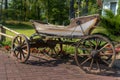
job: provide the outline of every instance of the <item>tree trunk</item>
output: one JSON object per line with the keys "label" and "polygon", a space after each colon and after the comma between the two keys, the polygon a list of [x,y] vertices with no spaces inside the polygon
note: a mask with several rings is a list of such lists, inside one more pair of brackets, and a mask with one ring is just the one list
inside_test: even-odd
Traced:
{"label": "tree trunk", "polygon": [[85,14],[88,14],[88,12],[89,0],[86,0],[86,5],[85,10]]}
{"label": "tree trunk", "polygon": [[8,9],[8,0],[5,0],[5,9]]}
{"label": "tree trunk", "polygon": [[100,8],[102,8],[102,0],[97,0],[97,3]]}
{"label": "tree trunk", "polygon": [[38,5],[37,7],[37,15],[38,21],[40,18],[40,9]]}
{"label": "tree trunk", "polygon": [[20,6],[21,4],[20,11],[20,15],[18,16],[18,20],[21,25],[22,17],[22,8],[23,2],[24,1],[20,0]]}
{"label": "tree trunk", "polygon": [[70,0],[70,19],[75,18],[75,14],[74,7],[74,0]]}
{"label": "tree trunk", "polygon": [[77,5],[78,3],[78,17],[80,17],[80,13],[81,7],[81,0],[78,0]]}
{"label": "tree trunk", "polygon": [[1,1],[0,10],[0,24],[2,21],[2,11],[3,7],[2,9],[3,4],[3,0]]}
{"label": "tree trunk", "polygon": [[102,10],[102,0],[97,0],[97,2],[99,10],[99,14],[101,14]]}
{"label": "tree trunk", "polygon": [[26,19],[27,15],[27,9],[26,0],[24,0],[24,21],[26,21],[27,17]]}
{"label": "tree trunk", "polygon": [[6,12],[5,15],[7,19],[8,17],[7,11],[8,7],[8,0],[5,0],[5,8]]}

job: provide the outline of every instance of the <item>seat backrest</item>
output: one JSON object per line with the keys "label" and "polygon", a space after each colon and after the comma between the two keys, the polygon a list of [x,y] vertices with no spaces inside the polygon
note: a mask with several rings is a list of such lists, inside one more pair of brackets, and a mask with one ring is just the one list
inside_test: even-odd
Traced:
{"label": "seat backrest", "polygon": [[80,23],[81,24],[85,23],[95,18],[97,18],[96,24],[94,25],[97,25],[97,23],[99,20],[99,14],[93,14],[95,15],[84,16],[72,19],[69,26],[71,26],[71,27],[79,25],[78,23],[77,25],[78,20]]}
{"label": "seat backrest", "polygon": [[[100,19],[99,15],[97,14],[93,14],[95,15],[83,16],[78,18],[72,19],[70,24],[69,27],[72,27],[70,28],[77,26],[90,22],[92,20],[94,20],[93,24],[91,25],[88,24],[87,27],[88,25],[88,29],[84,31],[86,33],[84,34],[89,34],[95,27],[98,23]],[[82,26],[82,28],[86,27],[87,26]]]}

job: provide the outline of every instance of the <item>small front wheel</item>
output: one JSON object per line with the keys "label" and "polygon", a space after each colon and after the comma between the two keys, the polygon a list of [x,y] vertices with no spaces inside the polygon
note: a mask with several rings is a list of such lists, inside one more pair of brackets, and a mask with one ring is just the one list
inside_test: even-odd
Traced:
{"label": "small front wheel", "polygon": [[12,54],[13,52],[12,56],[14,56],[18,61],[23,63],[27,61],[30,55],[30,49],[29,42],[26,36],[21,34],[19,34],[13,39],[12,44],[12,52],[13,50]]}

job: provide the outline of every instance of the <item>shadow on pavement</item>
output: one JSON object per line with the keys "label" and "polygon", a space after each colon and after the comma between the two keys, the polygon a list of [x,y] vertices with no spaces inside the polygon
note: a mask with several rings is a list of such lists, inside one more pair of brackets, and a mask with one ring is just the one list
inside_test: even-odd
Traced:
{"label": "shadow on pavement", "polygon": [[[77,67],[76,63],[74,59],[74,58],[60,59],[54,59],[46,60],[48,59],[39,58],[39,60],[33,60],[35,59],[28,60],[26,64],[36,66],[40,66],[51,67],[55,67],[61,64],[75,65]],[[95,74],[96,73],[89,73],[87,74],[92,74],[102,76],[107,76],[114,77],[118,77],[119,79],[120,75],[120,66],[118,66],[118,61],[120,63],[120,60],[115,61],[115,63],[113,67],[114,68],[111,68],[104,72]],[[119,65],[120,65],[120,64],[119,64]]]}

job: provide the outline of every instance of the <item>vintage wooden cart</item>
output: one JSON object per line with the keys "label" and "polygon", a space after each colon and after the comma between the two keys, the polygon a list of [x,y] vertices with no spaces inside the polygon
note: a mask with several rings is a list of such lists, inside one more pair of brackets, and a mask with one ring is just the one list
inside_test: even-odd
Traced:
{"label": "vintage wooden cart", "polygon": [[[87,72],[104,71],[104,70],[110,68],[108,67],[112,67],[112,65],[115,59],[115,52],[114,47],[111,41],[106,37],[102,35],[98,34],[91,34],[91,32],[95,27],[99,21],[99,16],[98,14],[94,14],[96,15],[85,16],[78,18],[72,19],[70,25],[66,26],[60,26],[54,25],[47,23],[45,23],[38,21],[33,20],[32,22],[34,27],[36,31],[36,33],[35,33],[29,38],[22,34],[18,34],[13,40],[12,45],[13,56],[20,62],[26,62],[29,58],[31,52],[31,48],[42,48],[46,49],[48,48],[57,54],[62,54],[63,46],[63,45],[67,45],[72,46],[75,48],[75,52],[73,53],[75,57],[75,60],[79,67],[85,71]],[[66,42],[65,39],[68,39]],[[75,40],[70,40],[73,39]],[[53,53],[48,53],[51,54]],[[37,36],[39,37],[36,37]]]}

